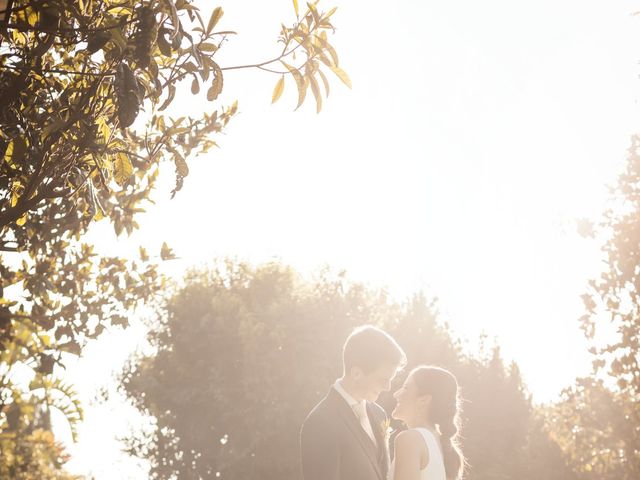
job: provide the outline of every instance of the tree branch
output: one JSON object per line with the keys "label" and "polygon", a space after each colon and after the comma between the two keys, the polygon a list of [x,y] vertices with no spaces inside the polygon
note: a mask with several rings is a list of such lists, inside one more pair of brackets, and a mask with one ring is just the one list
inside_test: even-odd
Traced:
{"label": "tree branch", "polygon": [[4,28],[17,30],[22,32],[25,31],[33,31],[41,33],[50,33],[50,34],[75,32],[82,33],[92,33],[108,31],[114,28],[122,27],[128,24],[134,23],[137,19],[135,17],[129,20],[123,20],[118,24],[109,26],[92,28],[67,28],[63,27],[49,28],[44,28],[39,26],[35,26],[20,24],[8,24],[4,25]]}
{"label": "tree branch", "polygon": [[25,67],[6,65],[0,65],[0,69],[9,69],[17,71],[33,71],[37,73],[57,73],[64,74],[85,76],[94,77],[105,77],[114,76],[116,72],[97,73],[91,72],[82,72],[59,69],[43,69],[31,67]]}
{"label": "tree branch", "polygon": [[4,228],[13,222],[19,219],[23,214],[36,207],[44,197],[39,195],[23,202],[19,202],[16,206],[8,209],[3,212],[0,212],[0,229]]}
{"label": "tree branch", "polygon": [[224,71],[228,70],[232,70],[250,68],[260,68],[271,63],[277,62],[293,53],[296,50],[303,44],[299,43],[295,47],[288,52],[284,52],[276,58],[263,62],[255,64],[250,64],[237,66],[227,67],[223,67],[220,69]]}

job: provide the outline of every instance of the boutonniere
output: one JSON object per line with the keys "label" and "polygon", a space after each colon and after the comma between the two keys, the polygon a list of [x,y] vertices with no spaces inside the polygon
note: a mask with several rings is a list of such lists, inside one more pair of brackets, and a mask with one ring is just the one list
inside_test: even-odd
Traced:
{"label": "boutonniere", "polygon": [[382,435],[386,442],[389,440],[392,429],[390,425],[390,419],[386,418],[380,425],[380,428]]}

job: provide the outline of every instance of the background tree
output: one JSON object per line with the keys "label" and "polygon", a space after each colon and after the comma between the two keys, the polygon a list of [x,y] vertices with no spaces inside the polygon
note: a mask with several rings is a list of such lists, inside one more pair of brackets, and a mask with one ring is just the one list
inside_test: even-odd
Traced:
{"label": "background tree", "polygon": [[15,480],[79,480],[83,477],[71,475],[64,471],[63,466],[68,458],[63,446],[56,442],[51,431],[43,429],[34,429],[29,432],[12,432],[17,435],[11,438],[7,432],[0,434],[0,451],[2,455],[0,463],[0,475],[4,478]]}
{"label": "background tree", "polygon": [[[63,363],[65,353],[78,354],[87,340],[95,338],[109,326],[127,326],[130,310],[164,286],[154,258],[141,247],[139,260],[98,255],[83,239],[91,223],[104,218],[111,222],[117,235],[139,228],[135,218],[147,208],[160,169],[169,162],[175,170],[176,184],[173,194],[180,190],[189,171],[187,159],[208,150],[237,109],[236,103],[226,107],[215,103],[199,116],[167,115],[173,101],[185,94],[202,95],[214,103],[223,89],[226,69],[256,68],[280,74],[273,95],[274,102],[282,94],[285,76],[293,78],[299,92],[298,107],[304,101],[307,90],[312,89],[319,111],[323,97],[318,85],[322,82],[328,94],[328,82],[323,69],[336,74],[344,83],[350,83],[327,36],[333,32],[331,17],[335,9],[322,13],[314,2],[301,12],[294,0],[296,20],[291,27],[283,26],[280,32],[281,50],[272,59],[249,65],[217,65],[216,53],[235,32],[218,28],[224,10],[217,6],[204,19],[193,1],[135,0],[16,0],[2,3],[0,40],[0,253],[0,351],[12,351],[0,359],[0,433],[9,429],[8,409],[31,403],[33,391],[15,380],[15,367],[28,367],[38,380],[51,381],[54,363]],[[171,258],[171,251],[165,246],[159,254],[162,259]]]}
{"label": "background tree", "polygon": [[[18,480],[55,479],[65,480],[72,478],[61,468],[67,459],[62,446],[55,442],[51,429],[51,411],[56,410],[63,415],[71,428],[72,437],[76,439],[76,428],[83,418],[83,410],[78,397],[72,386],[53,374],[54,358],[41,351],[49,347],[50,337],[46,335],[33,335],[34,328],[21,323],[16,326],[15,334],[0,352],[0,400],[3,406],[2,428],[0,430],[0,478],[9,478]],[[24,384],[28,372],[32,375],[27,387]]]}
{"label": "background tree", "polygon": [[465,356],[458,374],[464,397],[464,450],[469,463],[469,478],[476,480],[520,479],[525,480],[544,479],[571,480],[575,478],[568,461],[558,445],[552,438],[541,411],[533,405],[516,364],[505,365],[497,345],[485,352],[483,347],[477,356]]}
{"label": "background tree", "polygon": [[[300,425],[313,405],[319,401],[342,371],[341,350],[345,338],[356,325],[373,322],[389,330],[406,350],[412,363],[438,364],[454,370],[460,381],[465,400],[463,446],[470,463],[469,479],[490,480],[502,478],[571,479],[570,473],[558,448],[538,422],[515,365],[506,369],[497,349],[487,356],[468,357],[439,320],[436,301],[418,294],[408,302],[394,302],[383,293],[349,281],[326,270],[313,280],[304,280],[287,266],[272,264],[257,267],[228,262],[210,271],[193,271],[150,326],[149,341],[156,353],[149,356],[134,356],[122,375],[122,389],[131,402],[155,422],[151,432],[139,432],[128,441],[133,454],[151,460],[153,479],[209,477],[219,471],[224,479],[299,479],[298,448]],[[390,394],[381,400],[389,412],[394,407]]]}
{"label": "background tree", "polygon": [[625,394],[607,387],[601,379],[586,377],[577,380],[575,385],[564,390],[561,401],[554,405],[547,414],[553,424],[552,434],[566,454],[573,469],[578,474],[580,479],[590,480],[595,479],[611,480],[615,479],[628,480],[637,477],[635,473],[637,466],[629,462],[629,456],[635,453],[629,450],[631,442],[637,434],[638,425],[631,420],[638,407],[636,403],[632,403]]}
{"label": "background tree", "polygon": [[[78,243],[91,221],[108,216],[117,234],[137,228],[135,217],[149,201],[149,194],[155,183],[162,159],[172,162],[176,171],[176,193],[189,173],[185,158],[205,151],[214,144],[212,136],[223,129],[237,107],[211,109],[198,118],[186,116],[174,120],[162,113],[173,101],[183,80],[190,82],[192,94],[199,94],[201,82],[208,82],[207,98],[213,102],[222,90],[224,70],[251,67],[270,70],[274,63],[284,63],[300,88],[299,104],[310,86],[316,94],[317,78],[326,79],[319,66],[323,62],[348,83],[347,77],[337,65],[337,55],[326,39],[333,10],[324,15],[312,4],[293,26],[281,28],[282,53],[272,60],[251,65],[218,66],[214,55],[233,32],[215,29],[223,13],[218,6],[206,23],[192,2],[90,0],[79,2],[33,0],[13,2],[8,22],[4,26],[0,56],[0,94],[3,99],[0,121],[0,250],[21,254],[3,260],[1,271],[3,293],[2,333],[9,336],[15,321],[26,316],[74,344],[79,338],[99,335],[106,321],[89,327],[90,318],[108,319],[117,324],[126,324],[125,310],[138,298],[147,296],[156,284],[153,270],[116,259],[98,259],[89,247]],[[301,53],[296,67],[283,62],[297,50]],[[148,112],[136,122],[141,108]],[[143,264],[149,259],[145,252],[141,253]]]}
{"label": "background tree", "polygon": [[583,297],[586,312],[581,321],[585,335],[592,341],[593,372],[590,377],[578,379],[575,385],[564,392],[562,400],[551,413],[558,441],[569,455],[575,469],[586,478],[631,480],[640,477],[640,165],[640,137],[633,136],[629,150],[626,167],[612,191],[611,205],[596,231],[607,240],[603,247],[605,266],[600,278],[590,281],[589,290]]}

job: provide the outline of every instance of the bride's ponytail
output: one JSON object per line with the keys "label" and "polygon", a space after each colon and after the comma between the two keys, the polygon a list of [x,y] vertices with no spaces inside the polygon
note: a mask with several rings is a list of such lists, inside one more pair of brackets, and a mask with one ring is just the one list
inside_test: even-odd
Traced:
{"label": "bride's ponytail", "polygon": [[457,382],[454,376],[446,370],[436,367],[418,367],[412,373],[420,393],[431,395],[431,416],[434,423],[438,426],[441,436],[441,443],[447,480],[460,480],[463,476],[465,461],[459,443],[460,417],[460,401]]}
{"label": "bride's ponytail", "polygon": [[457,416],[446,421],[442,421],[438,424],[441,434],[441,442],[446,473],[448,480],[457,480],[462,478],[464,467],[464,458],[461,451],[458,438],[459,429],[456,423]]}

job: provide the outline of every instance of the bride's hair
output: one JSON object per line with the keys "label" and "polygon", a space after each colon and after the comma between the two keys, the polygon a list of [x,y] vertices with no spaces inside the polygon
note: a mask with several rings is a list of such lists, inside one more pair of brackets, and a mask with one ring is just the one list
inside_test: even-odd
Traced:
{"label": "bride's hair", "polygon": [[457,480],[462,478],[465,462],[459,443],[459,436],[461,403],[459,394],[457,381],[453,374],[442,368],[431,366],[421,366],[414,369],[411,374],[417,388],[418,393],[422,395],[427,394],[432,396],[430,414],[431,419],[438,427],[441,434],[441,441],[447,480]]}

